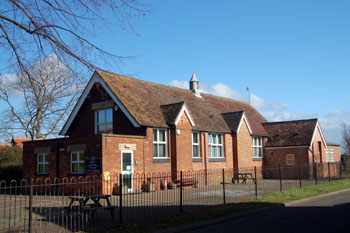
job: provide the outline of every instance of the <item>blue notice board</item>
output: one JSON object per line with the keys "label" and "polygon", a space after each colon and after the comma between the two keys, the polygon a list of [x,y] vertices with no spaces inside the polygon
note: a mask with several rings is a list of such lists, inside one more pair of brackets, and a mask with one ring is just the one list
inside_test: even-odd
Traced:
{"label": "blue notice board", "polygon": [[86,166],[86,173],[100,173],[102,172],[101,159],[102,158],[97,158],[97,157],[93,155],[92,157],[86,158],[85,162]]}

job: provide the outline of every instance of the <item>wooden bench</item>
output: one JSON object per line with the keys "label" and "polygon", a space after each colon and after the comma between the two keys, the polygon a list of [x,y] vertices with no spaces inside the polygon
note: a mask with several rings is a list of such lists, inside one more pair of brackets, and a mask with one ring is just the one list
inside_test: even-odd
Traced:
{"label": "wooden bench", "polygon": [[184,178],[186,179],[182,179],[182,181],[180,180],[176,180],[177,186],[181,186],[182,184],[182,187],[190,186],[195,187],[197,186],[197,180],[193,178]]}

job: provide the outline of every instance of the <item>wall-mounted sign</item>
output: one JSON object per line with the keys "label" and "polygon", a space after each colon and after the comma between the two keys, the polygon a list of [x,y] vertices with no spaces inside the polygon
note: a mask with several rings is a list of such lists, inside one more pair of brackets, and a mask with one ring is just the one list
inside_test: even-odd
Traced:
{"label": "wall-mounted sign", "polygon": [[86,173],[100,173],[102,172],[101,159],[102,158],[98,158],[95,156],[90,156],[92,157],[86,158],[85,162],[86,166]]}

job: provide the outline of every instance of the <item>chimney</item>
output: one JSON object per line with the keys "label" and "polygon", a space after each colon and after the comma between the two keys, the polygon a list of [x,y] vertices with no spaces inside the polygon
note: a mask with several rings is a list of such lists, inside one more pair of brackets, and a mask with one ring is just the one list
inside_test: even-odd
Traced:
{"label": "chimney", "polygon": [[196,95],[194,96],[201,97],[199,89],[199,84],[196,76],[194,72],[193,73],[193,74],[190,81],[189,82],[189,89]]}

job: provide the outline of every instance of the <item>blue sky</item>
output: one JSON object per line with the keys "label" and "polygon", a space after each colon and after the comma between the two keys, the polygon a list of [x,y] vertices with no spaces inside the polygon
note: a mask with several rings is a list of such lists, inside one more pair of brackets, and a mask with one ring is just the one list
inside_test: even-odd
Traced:
{"label": "blue sky", "polygon": [[100,37],[96,41],[110,52],[126,55],[134,55],[138,57],[126,61],[126,65],[112,71],[131,75],[144,80],[183,87],[187,87],[187,83],[194,70],[204,91],[246,101],[248,94],[246,87],[250,88],[252,95],[252,104],[269,120],[288,120],[318,117],[327,140],[336,143],[341,143],[341,122],[350,123],[349,95],[350,53],[350,1],[315,1],[309,0],[275,1],[164,1],[150,1],[154,9],[146,18],[135,23],[135,28],[139,35],[126,34],[111,34]]}
{"label": "blue sky", "polygon": [[153,0],[146,2],[154,9],[143,19],[134,19],[134,26],[138,35],[116,29],[111,31],[104,30],[91,40],[104,49],[115,54],[135,57],[127,60],[119,67],[101,67],[113,72],[130,75],[140,79],[187,88],[188,82],[194,70],[196,74],[202,91],[231,98],[248,101],[248,94],[246,87],[250,88],[252,96],[252,103],[269,121],[288,120],[319,117],[327,142],[341,143],[341,122],[350,124],[349,93],[350,57],[350,1],[332,0],[295,0],[291,1],[253,0],[241,1],[235,0],[219,1],[181,0],[175,1]]}

